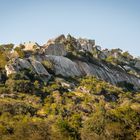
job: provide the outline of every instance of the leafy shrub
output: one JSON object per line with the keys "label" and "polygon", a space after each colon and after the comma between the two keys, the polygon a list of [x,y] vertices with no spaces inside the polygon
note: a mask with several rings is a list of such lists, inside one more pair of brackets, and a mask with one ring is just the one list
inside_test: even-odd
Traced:
{"label": "leafy shrub", "polygon": [[20,58],[24,58],[25,57],[25,53],[22,49],[22,47],[16,47],[14,50],[17,52]]}
{"label": "leafy shrub", "polygon": [[[95,139],[99,140],[106,139],[112,140],[135,139],[139,139],[140,122],[139,109],[139,100],[140,98],[139,93],[132,93],[123,91],[122,89],[111,85],[94,77],[89,76],[78,79],[65,79],[65,81],[69,81],[71,83],[75,82],[75,87],[70,91],[64,89],[61,84],[61,80],[52,79],[47,85],[42,84],[39,80],[35,80],[35,78],[29,80],[30,78],[21,73],[21,74],[11,77],[7,80],[6,85],[1,85],[1,88],[5,87],[9,89],[11,93],[16,91],[16,98],[7,97],[0,99],[0,139],[5,140],[14,140],[18,139],[25,140],[40,140],[49,139],[56,140],[54,139],[73,140],[90,140]],[[106,96],[111,97],[111,95],[117,96],[117,100],[115,102],[107,101]],[[35,91],[44,96],[39,96],[28,94],[24,94],[23,91],[29,93],[30,89],[33,93]],[[17,79],[21,77],[21,80]]]}
{"label": "leafy shrub", "polygon": [[3,69],[7,63],[8,61],[7,55],[3,52],[0,51],[0,69]]}
{"label": "leafy shrub", "polygon": [[64,136],[64,137],[72,140],[73,138],[73,140],[77,138],[78,136],[77,131],[72,127],[71,126],[68,122],[68,121],[60,119],[60,120],[57,121],[57,123],[58,131],[61,133],[59,134]]}
{"label": "leafy shrub", "polygon": [[134,85],[125,81],[120,81],[122,82],[118,82],[117,85],[118,86],[125,89],[125,90],[130,91],[134,91]]}
{"label": "leafy shrub", "polygon": [[54,66],[52,62],[50,60],[46,60],[42,62],[42,63],[46,69],[47,69],[49,73],[54,73],[53,70],[54,70]]}
{"label": "leafy shrub", "polygon": [[10,91],[4,86],[1,87],[0,85],[0,94],[8,93]]}
{"label": "leafy shrub", "polygon": [[23,122],[16,124],[17,125],[13,128],[15,129],[13,134],[9,135],[10,136],[5,137],[5,139],[10,140],[20,140],[18,139],[23,140],[50,140],[49,127],[47,123],[45,122],[34,122],[31,121],[27,122]]}
{"label": "leafy shrub", "polygon": [[6,112],[11,114],[14,115],[18,115],[16,114],[22,115],[20,114],[24,115],[29,113],[30,115],[34,115],[36,113],[36,109],[33,107],[29,105],[23,103],[17,102],[12,102],[12,103],[9,101],[10,102],[6,101],[1,101],[0,106],[0,114],[2,114]]}
{"label": "leafy shrub", "polygon": [[32,93],[33,89],[32,83],[28,80],[14,80],[10,79],[6,81],[6,85],[11,92],[21,92],[28,93]]}

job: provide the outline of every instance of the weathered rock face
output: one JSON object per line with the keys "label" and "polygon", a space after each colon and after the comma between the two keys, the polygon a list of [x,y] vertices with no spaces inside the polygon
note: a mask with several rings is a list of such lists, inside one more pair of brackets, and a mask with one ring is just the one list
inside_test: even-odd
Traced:
{"label": "weathered rock face", "polygon": [[23,49],[26,51],[35,51],[36,49],[40,49],[39,45],[37,43],[33,42],[27,42],[29,43],[25,43],[23,44],[25,48]]}
{"label": "weathered rock face", "polygon": [[95,46],[95,40],[92,40],[82,39],[81,38],[77,40],[80,45],[81,45],[81,49],[86,50],[84,51],[92,52]]}
{"label": "weathered rock face", "polygon": [[67,52],[64,45],[62,44],[52,44],[48,45],[45,49],[45,54],[47,55],[51,55],[62,56],[66,56]]}
{"label": "weathered rock face", "polygon": [[17,73],[19,70],[24,69],[32,69],[33,68],[31,64],[29,63],[30,62],[25,59],[21,59],[19,58],[17,59],[13,59],[11,63],[5,66],[5,68],[7,76],[11,74]]}
{"label": "weathered rock face", "polygon": [[[95,76],[112,84],[116,85],[120,82],[126,81],[127,83],[131,83],[136,87],[134,88],[139,88],[140,86],[140,80],[137,75],[138,74],[139,76],[140,70],[139,72],[140,66],[140,61],[133,61],[133,58],[130,59],[130,56],[130,55],[126,53],[127,55],[123,55],[122,51],[118,49],[115,49],[111,51],[107,50],[107,49],[102,51],[100,46],[95,45],[95,41],[94,40],[82,39],[76,39],[73,37],[69,35],[66,37],[62,35],[54,39],[49,40],[41,49],[38,44],[34,43],[28,43],[22,44],[26,47],[22,50],[27,51],[25,50],[35,51],[39,48],[38,52],[43,52],[41,53],[32,53],[26,58],[22,59],[18,58],[14,60],[12,62],[5,66],[5,69],[7,73],[7,76],[11,74],[16,73],[23,69],[28,69],[33,71],[40,76],[46,77],[45,81],[46,80],[49,79],[50,75],[53,74],[57,75],[61,75],[65,77],[75,77],[75,76],[79,77],[87,75],[91,75]],[[124,65],[116,64],[116,67],[101,60],[105,59],[110,56],[116,59]],[[132,71],[136,72],[136,76],[128,74],[126,71]],[[53,66],[53,69],[47,67],[49,62],[51,62],[51,66]],[[131,65],[130,65],[129,60],[131,60]],[[51,74],[48,73],[49,70]],[[129,57],[125,57],[128,55]],[[42,62],[46,61],[46,63]],[[121,55],[121,57],[118,56]],[[47,70],[45,69],[48,68]]]}
{"label": "weathered rock face", "polygon": [[135,65],[136,68],[140,69],[140,61],[137,61]]}
{"label": "weathered rock face", "polygon": [[61,75],[67,77],[81,76],[81,74],[80,70],[77,65],[76,63],[65,57],[61,56],[46,55],[46,59],[47,59],[51,60],[54,66],[54,71],[56,75]]}
{"label": "weathered rock face", "polygon": [[17,65],[18,69],[32,69],[33,68],[29,61],[25,59],[19,59],[21,58],[18,59],[14,62],[18,64]]}
{"label": "weathered rock face", "polygon": [[35,71],[38,75],[42,75],[50,77],[50,75],[44,67],[40,62],[32,59],[30,59],[30,62],[33,67]]}
{"label": "weathered rock face", "polygon": [[43,57],[43,60],[41,57],[39,58],[40,62],[35,60],[29,59],[29,61],[24,59],[17,59],[14,64],[6,65],[5,68],[7,72],[7,75],[15,73],[25,68],[27,69],[31,69],[37,73],[37,74],[42,76],[42,75],[47,77],[50,78],[50,75],[41,63],[41,61],[45,60],[49,60],[52,62],[54,70],[55,75],[61,75],[65,77],[73,77],[78,76],[78,77],[86,75],[92,75],[97,77],[110,83],[115,85],[119,82],[125,81],[134,85],[135,85],[135,88],[139,88],[140,86],[140,79],[132,75],[126,73],[120,69],[110,68],[104,64],[100,62],[99,63],[98,65],[92,63],[79,61],[80,60],[75,60],[73,61],[67,58],[62,56],[47,55]]}
{"label": "weathered rock face", "polygon": [[51,55],[62,56],[66,56],[67,52],[66,47],[64,43],[65,41],[66,43],[66,39],[64,35],[62,35],[58,36],[58,37],[54,39],[50,39],[47,43],[48,44],[43,45],[43,52],[47,55]]}
{"label": "weathered rock face", "polygon": [[31,59],[23,59],[17,58],[16,60],[15,58],[11,64],[5,66],[7,76],[11,75],[9,74],[14,74],[20,71],[21,70],[28,69],[35,72],[36,73],[41,76],[44,76],[49,79],[50,77],[50,75],[44,67],[39,61],[34,60],[30,58]]}
{"label": "weathered rock face", "polygon": [[68,35],[66,39],[64,35],[61,35],[57,37],[57,38],[49,40],[50,41],[46,42],[48,43],[43,46],[45,54],[48,55],[64,56],[68,55],[66,54],[72,49],[68,47],[72,47],[73,50],[78,52],[79,51],[83,50],[82,51],[90,52],[92,53],[94,49],[95,45],[95,40],[81,39],[83,38],[77,39],[76,39],[73,37],[69,35]]}
{"label": "weathered rock face", "polygon": [[54,65],[54,71],[56,75],[61,75],[65,77],[73,76],[71,77],[77,76],[92,75],[97,77],[110,83],[115,85],[120,82],[125,81],[129,83],[131,83],[135,85],[135,88],[138,88],[140,85],[140,79],[132,75],[126,73],[120,69],[110,68],[104,64],[100,62],[99,61],[99,65],[98,65],[91,63],[83,62],[78,60],[72,61],[69,59],[65,57],[61,56],[57,56],[47,55],[46,58],[47,59],[51,60]]}
{"label": "weathered rock face", "polygon": [[17,73],[17,69],[11,64],[7,65],[6,64],[5,68],[7,76],[11,74]]}
{"label": "weathered rock face", "polygon": [[101,64],[101,66],[89,63],[88,64],[84,62],[78,62],[79,66],[86,74],[87,75],[94,75],[99,78],[106,81],[111,83],[112,84],[116,85],[118,83],[124,81],[128,81],[126,82],[131,83],[135,85],[137,86],[135,87],[139,87],[140,85],[140,79],[134,76],[128,74],[120,70],[112,68],[112,69],[103,64]]}

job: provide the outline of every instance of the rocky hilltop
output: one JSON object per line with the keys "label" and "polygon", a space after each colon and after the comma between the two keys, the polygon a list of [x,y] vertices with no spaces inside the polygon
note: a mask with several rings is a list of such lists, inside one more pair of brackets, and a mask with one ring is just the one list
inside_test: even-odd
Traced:
{"label": "rocky hilltop", "polygon": [[28,42],[30,43],[24,43],[19,45],[12,49],[9,55],[10,58],[8,62],[5,66],[7,76],[17,73],[25,69],[30,70],[41,77],[44,82],[48,82],[52,76],[74,77],[91,76],[95,76],[98,78],[110,83],[114,85],[129,85],[135,89],[133,90],[138,90],[140,86],[140,60],[137,58],[135,58],[127,52],[123,52],[123,51],[119,49],[115,49],[109,50],[108,49],[102,50],[101,47],[95,44],[95,40],[83,39],[81,38],[77,39],[68,34],[66,38],[64,35],[60,35],[60,36],[54,39],[49,40],[47,43],[40,47],[37,43]]}
{"label": "rocky hilltop", "polygon": [[58,37],[50,40],[45,44],[41,46],[34,42],[25,43],[15,46],[12,44],[0,45],[0,140],[80,140],[140,140],[140,58],[135,58],[127,52],[124,52],[119,49],[111,49],[113,50],[103,49],[97,45],[94,40],[84,39],[77,39],[69,35],[66,37],[62,35]]}

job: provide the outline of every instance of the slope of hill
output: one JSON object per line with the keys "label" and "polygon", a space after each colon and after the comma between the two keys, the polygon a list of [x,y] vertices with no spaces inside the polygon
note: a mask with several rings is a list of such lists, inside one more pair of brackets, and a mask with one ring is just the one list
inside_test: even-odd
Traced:
{"label": "slope of hill", "polygon": [[107,50],[109,49],[102,50],[101,47],[96,45],[94,40],[82,39],[76,39],[69,35],[66,37],[62,35],[54,39],[50,40],[44,46],[39,46],[39,44],[30,42],[22,44],[16,47],[12,44],[2,45],[0,47],[0,123],[0,139],[5,140],[53,140],[57,139],[68,140],[92,140],[97,139],[123,140],[140,139],[140,92],[140,60],[125,52],[119,49]]}

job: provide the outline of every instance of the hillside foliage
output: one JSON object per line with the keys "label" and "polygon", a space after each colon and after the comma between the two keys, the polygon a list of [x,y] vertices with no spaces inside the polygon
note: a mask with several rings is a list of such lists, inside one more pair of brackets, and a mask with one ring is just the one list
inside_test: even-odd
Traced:
{"label": "hillside foliage", "polygon": [[[71,87],[62,86],[61,78],[54,78],[50,83],[46,85],[42,84],[37,80],[31,81],[25,79],[21,80],[16,80],[11,76],[7,83],[2,87],[0,87],[1,92],[0,105],[0,140],[53,140],[57,139],[66,140],[86,140],[103,139],[107,140],[109,139],[113,140],[136,139],[138,140],[140,137],[140,107],[139,103],[140,97],[140,93],[135,93],[125,92],[120,88],[118,88],[107,83],[97,79],[94,77],[86,77],[66,80],[67,82],[74,81],[75,87]],[[29,86],[29,82],[34,84],[30,85]],[[1,97],[6,96],[3,98]]]}
{"label": "hillside foliage", "polygon": [[[60,74],[55,75],[55,67],[52,61],[43,59],[44,52],[42,49],[38,50],[39,46],[35,49],[26,51],[25,46],[21,44],[15,49],[13,44],[9,44],[5,45],[0,45],[0,140],[75,140],[140,140],[140,95],[139,90],[134,90],[134,85],[121,80],[116,86],[109,83],[98,78],[93,76],[88,76],[84,75],[80,77],[65,77]],[[64,43],[66,47],[67,53],[66,58],[72,60],[77,59],[89,63],[94,61],[95,67],[98,61],[116,69],[119,65],[119,70],[138,78],[140,77],[139,61],[131,56],[128,52],[123,52],[119,49],[106,50],[102,51],[98,49],[99,47],[95,46],[93,53],[89,52],[86,50],[81,50],[77,49],[77,40],[69,35],[66,40],[64,36],[59,37],[52,43]],[[13,71],[13,73],[8,75],[6,70],[5,65],[10,67]],[[14,64],[18,61],[11,62],[19,57],[20,63]],[[92,42],[87,40],[83,40],[82,45],[85,41]],[[15,72],[15,74],[13,69],[16,64]],[[11,68],[8,64],[12,63]],[[21,58],[30,58],[25,60]],[[40,67],[36,70],[35,70],[37,66]],[[41,58],[42,62],[38,62]],[[34,65],[31,65],[31,60]],[[38,54],[41,56],[37,58]],[[43,70],[41,71],[41,65]],[[70,67],[71,70],[74,67]],[[17,71],[16,68],[20,68]]]}

